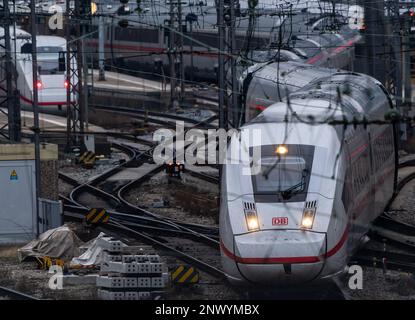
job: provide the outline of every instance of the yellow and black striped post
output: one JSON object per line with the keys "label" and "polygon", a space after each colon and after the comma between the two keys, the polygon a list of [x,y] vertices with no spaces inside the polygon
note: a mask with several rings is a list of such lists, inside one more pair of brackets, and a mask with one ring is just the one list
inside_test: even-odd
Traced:
{"label": "yellow and black striped post", "polygon": [[87,224],[92,225],[94,225],[102,223],[106,223],[108,222],[110,218],[110,214],[104,209],[98,208],[93,208],[85,216]]}
{"label": "yellow and black striped post", "polygon": [[79,162],[84,164],[87,165],[93,165],[95,163],[96,159],[96,154],[94,152],[88,151],[84,153],[79,157]]}
{"label": "yellow and black striped post", "polygon": [[96,160],[96,156],[95,153],[91,152],[90,151],[89,155],[86,156],[83,161],[84,161],[85,164],[93,162]]}
{"label": "yellow and black striped post", "polygon": [[81,162],[84,162],[86,158],[90,157],[92,155],[90,154],[94,154],[90,151],[86,151],[88,152],[84,152],[79,158],[80,163]]}
{"label": "yellow and black striped post", "polygon": [[199,273],[197,269],[191,266],[181,265],[180,264],[171,274],[171,279],[173,283],[178,284],[195,284],[199,282]]}

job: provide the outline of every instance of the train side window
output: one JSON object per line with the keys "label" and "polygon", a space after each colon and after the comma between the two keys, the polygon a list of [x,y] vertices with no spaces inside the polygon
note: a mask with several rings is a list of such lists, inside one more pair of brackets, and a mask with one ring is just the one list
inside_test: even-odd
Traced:
{"label": "train side window", "polygon": [[354,195],[359,194],[364,187],[370,180],[370,173],[369,152],[368,148],[360,154],[357,159],[352,160],[352,166],[351,164],[352,169],[353,183],[352,181]]}
{"label": "train side window", "polygon": [[350,180],[351,182],[351,178],[350,176],[351,170],[347,169],[345,174],[343,190],[342,195],[342,201],[347,214],[347,211],[348,213],[350,203],[352,200],[353,199],[351,185]]}
{"label": "train side window", "polygon": [[386,129],[377,137],[375,139],[373,143],[374,163],[374,170],[375,172],[380,169],[387,160],[393,155],[394,149],[394,145],[392,128],[391,126]]}
{"label": "train side window", "polygon": [[66,63],[65,52],[59,52],[59,56],[58,61],[59,67],[58,67],[60,72],[62,72],[66,71]]}
{"label": "train side window", "polygon": [[26,43],[21,46],[21,53],[24,54],[31,54],[32,52],[32,44],[30,43]]}

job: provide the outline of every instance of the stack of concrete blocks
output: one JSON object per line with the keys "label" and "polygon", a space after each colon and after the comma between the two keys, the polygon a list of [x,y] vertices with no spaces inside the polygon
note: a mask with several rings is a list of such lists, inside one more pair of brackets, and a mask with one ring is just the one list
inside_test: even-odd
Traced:
{"label": "stack of concrete blocks", "polygon": [[127,246],[120,241],[106,238],[101,238],[98,245],[103,248],[103,256],[100,274],[97,278],[98,298],[105,300],[138,300],[153,299],[162,296],[169,283],[169,278],[166,264],[161,262],[159,255],[154,254],[150,254],[141,247],[131,246]]}

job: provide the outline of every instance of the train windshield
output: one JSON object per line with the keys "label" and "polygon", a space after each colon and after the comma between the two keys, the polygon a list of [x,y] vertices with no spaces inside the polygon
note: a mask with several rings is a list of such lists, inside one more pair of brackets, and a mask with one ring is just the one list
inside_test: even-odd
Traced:
{"label": "train windshield", "polygon": [[284,145],[282,150],[278,151],[281,146],[275,145],[267,145],[261,147],[261,159],[251,167],[260,168],[257,174],[252,174],[255,202],[298,202],[305,201],[309,183],[314,153],[314,146],[304,145]]}
{"label": "train windshield", "polygon": [[43,47],[38,47],[38,66],[39,74],[43,75],[60,74],[64,74],[65,67],[59,64],[59,53],[63,51],[61,47],[55,47],[45,46]]}

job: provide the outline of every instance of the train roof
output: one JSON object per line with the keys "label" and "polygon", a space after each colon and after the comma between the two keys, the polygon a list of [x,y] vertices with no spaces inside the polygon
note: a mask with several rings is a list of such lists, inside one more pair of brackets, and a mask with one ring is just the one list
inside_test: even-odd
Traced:
{"label": "train roof", "polygon": [[[22,37],[26,38],[30,38],[31,37],[30,33],[27,32],[23,30],[18,27],[16,27],[16,29],[12,26],[10,26],[10,36],[13,38],[15,35],[14,31],[16,30],[16,35],[18,38]],[[2,27],[0,27],[0,37],[3,37],[4,35],[4,28]]]}
{"label": "train roof", "polygon": [[369,120],[380,112],[384,112],[392,106],[390,98],[385,89],[379,81],[367,75],[351,72],[339,72],[314,82],[291,94],[282,102],[275,103],[270,106],[250,122],[246,125],[257,123],[302,122],[313,124],[320,123],[326,123],[331,120],[342,120],[345,118],[351,121],[355,118],[360,119],[364,117]]}
{"label": "train roof", "polygon": [[257,65],[248,69],[246,73],[253,73],[255,81],[259,83],[268,82],[278,83],[301,88],[310,83],[311,81],[328,76],[339,71],[340,70],[318,67],[308,64],[292,61],[281,63],[275,62],[265,65]]}
{"label": "train roof", "polygon": [[47,46],[66,46],[66,39],[62,37],[54,36],[50,36],[38,35],[37,38],[37,45],[38,47]]}
{"label": "train roof", "polygon": [[[37,45],[40,46],[59,46],[66,45],[66,40],[62,37],[54,36],[38,35],[37,38]],[[17,39],[28,40],[32,39],[31,38],[31,34],[17,27],[16,29],[16,33]],[[13,40],[14,36],[14,28],[12,25],[10,28],[10,34]],[[4,28],[0,28],[0,37],[4,37]]]}

